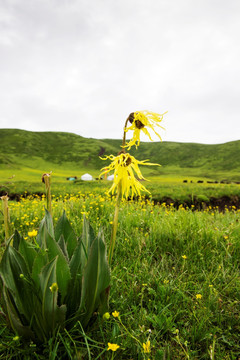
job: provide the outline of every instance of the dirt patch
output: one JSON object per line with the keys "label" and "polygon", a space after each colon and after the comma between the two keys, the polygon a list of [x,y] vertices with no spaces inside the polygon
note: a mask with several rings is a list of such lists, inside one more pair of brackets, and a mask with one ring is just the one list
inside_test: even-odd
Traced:
{"label": "dirt patch", "polygon": [[12,193],[8,194],[6,191],[2,190],[0,192],[0,197],[6,195],[8,195],[9,200],[12,200],[19,201],[23,198],[26,198],[30,196],[37,197],[42,197],[43,194],[45,194],[40,192],[38,193],[32,194],[27,192],[23,194],[16,193]]}
{"label": "dirt patch", "polygon": [[[240,209],[240,196],[235,195],[233,196],[223,196],[219,198],[213,197],[209,198],[205,197],[200,198],[200,196],[187,199],[183,200],[175,200],[169,197],[164,197],[160,200],[152,199],[155,205],[159,205],[164,204],[168,206],[172,206],[178,209],[181,205],[185,208],[191,208],[199,210],[203,210],[210,206],[213,208],[218,208],[220,212],[226,209],[231,209],[233,208]],[[27,192],[23,194],[16,193],[12,193],[8,194],[10,200],[20,201],[22,198],[26,198],[30,196],[35,197],[42,197],[43,193],[39,192],[39,193],[32,194]],[[0,190],[0,197],[7,194],[5,190]]]}
{"label": "dirt patch", "polygon": [[185,201],[177,200],[172,200],[174,199],[168,197],[164,197],[159,201],[154,201],[154,198],[153,200],[155,204],[161,204],[165,203],[168,206],[172,206],[178,209],[181,205],[185,208],[191,208],[199,210],[203,210],[210,206],[213,208],[218,208],[221,212],[227,209],[240,209],[240,196],[235,195],[233,196],[223,196],[219,198],[212,197],[208,199],[204,200],[194,197],[193,199],[183,200]]}
{"label": "dirt patch", "polygon": [[240,209],[240,197],[236,195],[232,196],[223,196],[220,198],[211,197],[210,200],[211,206],[216,207],[218,207],[220,211],[222,211],[226,208],[229,208],[236,207],[236,209]]}

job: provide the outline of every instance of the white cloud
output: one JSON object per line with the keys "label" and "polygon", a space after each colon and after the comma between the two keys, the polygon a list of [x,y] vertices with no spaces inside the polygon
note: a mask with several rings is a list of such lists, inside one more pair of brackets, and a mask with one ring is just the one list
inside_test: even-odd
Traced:
{"label": "white cloud", "polygon": [[200,2],[195,0],[115,0],[74,0],[24,0],[20,2],[16,0],[5,0],[0,3],[0,127],[8,127],[39,131],[47,130],[75,132],[83,136],[101,138],[106,137],[121,138],[124,121],[131,111],[147,109],[160,113],[169,110],[164,122],[166,129],[164,140],[211,143],[222,142],[240,138],[240,127],[238,119],[240,112],[240,105],[238,99],[240,91],[239,51],[240,29],[239,17],[240,5],[239,0],[232,0],[227,3],[222,0],[204,0]]}

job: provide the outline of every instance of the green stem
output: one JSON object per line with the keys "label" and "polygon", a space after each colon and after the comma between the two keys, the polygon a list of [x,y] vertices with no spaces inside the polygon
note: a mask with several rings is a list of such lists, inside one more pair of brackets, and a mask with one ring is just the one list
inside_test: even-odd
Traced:
{"label": "green stem", "polygon": [[10,220],[8,204],[8,196],[6,195],[1,197],[2,201],[3,209],[4,221],[5,239],[5,243],[6,243],[10,236]]}
{"label": "green stem", "polygon": [[52,307],[52,317],[53,315],[52,320],[52,334],[54,334],[55,326],[55,309],[54,305],[55,301],[55,292],[53,292]]}
{"label": "green stem", "polygon": [[129,331],[126,327],[122,322],[119,316],[118,321],[119,321],[121,325],[130,337],[133,338],[142,348],[142,343],[130,332]]}
{"label": "green stem", "polygon": [[118,224],[118,218],[120,205],[121,199],[121,181],[118,185],[117,195],[115,209],[114,217],[112,226],[112,230],[110,244],[108,255],[109,262],[109,266],[111,264],[112,258],[116,240],[116,236]]}
{"label": "green stem", "polygon": [[[113,221],[111,237],[109,250],[108,253],[109,265],[111,264],[116,240],[116,236],[118,224],[118,218],[120,205],[122,193],[121,192],[121,180],[118,185],[116,202],[115,209],[114,217]],[[125,154],[125,150],[124,148],[126,144],[126,133],[125,129],[127,128],[127,124],[129,120],[129,116],[125,122],[123,138],[122,145],[123,150],[120,152],[124,152]]]}
{"label": "green stem", "polygon": [[47,209],[52,216],[52,212],[51,197],[51,173],[49,174],[44,174],[42,177],[42,181],[45,183],[46,193]]}
{"label": "green stem", "polygon": [[126,133],[125,129],[127,128],[127,124],[129,120],[129,117],[128,117],[125,123],[124,127],[124,131],[123,138],[122,147],[124,148],[126,144]]}

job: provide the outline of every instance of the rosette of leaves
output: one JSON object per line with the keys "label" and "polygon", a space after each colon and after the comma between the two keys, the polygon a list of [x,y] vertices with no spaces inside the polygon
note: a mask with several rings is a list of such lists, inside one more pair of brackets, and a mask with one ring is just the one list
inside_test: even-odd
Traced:
{"label": "rosette of leaves", "polygon": [[106,249],[102,230],[96,235],[84,216],[82,237],[77,238],[64,211],[54,230],[51,214],[46,210],[45,216],[40,225],[35,245],[30,244],[17,232],[10,238],[0,264],[1,288],[1,302],[2,308],[12,328],[18,335],[38,341],[46,341],[57,329],[72,326],[79,320],[83,327],[87,326],[94,312],[106,313],[108,306],[110,272],[106,254]]}

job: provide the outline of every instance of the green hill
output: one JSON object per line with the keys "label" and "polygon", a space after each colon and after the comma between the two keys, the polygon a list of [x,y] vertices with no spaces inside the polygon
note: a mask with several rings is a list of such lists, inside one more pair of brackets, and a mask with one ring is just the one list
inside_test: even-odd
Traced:
{"label": "green hill", "polygon": [[[120,151],[121,140],[85,138],[76,134],[60,132],[34,132],[15,129],[0,129],[0,175],[3,171],[8,170],[8,174],[15,171],[24,169],[29,171],[42,170],[53,170],[62,174],[74,175],[83,171],[93,171],[96,175],[102,167],[107,163],[99,159],[99,156],[114,154],[115,155]],[[130,152],[139,160],[148,159],[152,162],[161,164],[163,167],[152,167],[145,170],[148,174],[153,176],[166,175],[197,176],[206,177],[214,179],[221,179],[240,180],[240,140],[223,144],[211,145],[192,143],[164,142],[148,142],[142,143],[138,150],[132,148]]]}

